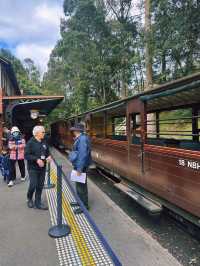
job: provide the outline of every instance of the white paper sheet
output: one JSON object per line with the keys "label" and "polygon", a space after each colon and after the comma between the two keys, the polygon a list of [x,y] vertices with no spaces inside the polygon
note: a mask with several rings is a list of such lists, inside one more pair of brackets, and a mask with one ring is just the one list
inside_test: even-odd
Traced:
{"label": "white paper sheet", "polygon": [[86,181],[86,173],[82,173],[80,174],[82,175],[78,176],[76,171],[74,170],[72,170],[71,175],[71,181],[75,182],[84,183],[85,185]]}

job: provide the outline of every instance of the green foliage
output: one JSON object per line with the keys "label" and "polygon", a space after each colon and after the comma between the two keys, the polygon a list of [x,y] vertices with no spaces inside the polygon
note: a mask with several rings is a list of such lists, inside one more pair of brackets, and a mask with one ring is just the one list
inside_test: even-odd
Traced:
{"label": "green foliage", "polygon": [[199,54],[200,42],[199,44],[200,32],[200,22],[199,18],[200,4],[198,0],[175,0],[171,1],[167,0],[152,0],[152,6],[154,19],[153,28],[154,52],[154,64],[156,75],[158,82],[164,82],[167,80],[174,79],[199,71],[200,67]]}
{"label": "green foliage", "polygon": [[41,75],[39,70],[38,69],[35,65],[33,60],[29,58],[25,58],[24,60],[24,64],[23,64],[30,80],[36,85],[39,87],[40,85],[40,81]]}
{"label": "green foliage", "polygon": [[[151,21],[150,38],[145,38],[145,32],[143,22],[145,0],[138,1],[134,0],[64,0],[63,7],[65,18],[61,20],[61,38],[57,43],[51,54],[48,66],[48,70],[44,77],[42,85],[44,92],[48,94],[65,94],[65,100],[59,110],[51,115],[62,117],[67,117],[110,102],[144,90],[145,84],[145,52],[146,42],[148,42],[152,58],[153,78],[153,83],[158,84],[181,77],[194,72],[199,71],[200,65],[199,43],[200,35],[200,21],[199,17],[200,5],[200,0],[151,0]],[[141,14],[135,16],[134,9],[139,2]]]}
{"label": "green foliage", "polygon": [[64,94],[67,99],[63,105],[64,112],[68,116],[82,112],[100,105],[105,104],[118,99],[123,96],[128,96],[129,92],[124,90],[125,84],[128,89],[134,81],[132,74],[136,59],[134,61],[136,41],[132,38],[136,36],[136,27],[134,22],[128,16],[120,20],[111,18],[107,20],[107,14],[106,5],[103,1],[85,0],[66,0],[64,3],[64,12],[66,16],[61,22],[61,34],[62,38],[55,47],[51,55],[48,67],[48,72],[44,75],[43,86],[45,91],[53,94],[58,92]]}
{"label": "green foliage", "polygon": [[[40,77],[38,73],[37,79],[37,83],[35,79],[31,79],[29,76],[29,73],[27,69],[23,66],[22,62],[13,55],[12,55],[10,51],[5,49],[0,49],[0,55],[10,61],[12,65],[20,88],[26,96],[27,95],[36,95],[41,94],[41,91],[39,83],[39,82]],[[36,73],[37,72],[36,67],[34,66],[34,62],[30,59],[32,63],[32,67],[34,67],[35,69]]]}

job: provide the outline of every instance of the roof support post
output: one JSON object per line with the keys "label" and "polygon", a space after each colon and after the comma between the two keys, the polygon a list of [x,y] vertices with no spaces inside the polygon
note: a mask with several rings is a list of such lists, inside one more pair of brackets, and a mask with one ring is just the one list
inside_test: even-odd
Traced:
{"label": "roof support post", "polygon": [[107,136],[107,111],[105,111],[104,114],[104,138],[108,137]]}
{"label": "roof support post", "polygon": [[199,132],[198,125],[198,118],[197,118],[199,114],[198,110],[199,111],[200,110],[196,107],[195,106],[192,110],[192,134],[194,134],[193,137],[193,141],[198,142],[199,140],[199,135],[198,137]]}
{"label": "roof support post", "polygon": [[130,152],[131,136],[132,132],[131,131],[131,115],[129,111],[128,105],[127,103],[126,110],[126,130],[128,145],[128,162],[130,159]]}

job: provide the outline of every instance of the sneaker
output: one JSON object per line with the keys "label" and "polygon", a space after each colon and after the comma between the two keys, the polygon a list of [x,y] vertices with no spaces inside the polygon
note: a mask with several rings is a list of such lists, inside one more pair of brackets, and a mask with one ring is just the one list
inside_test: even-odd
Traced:
{"label": "sneaker", "polygon": [[20,181],[24,181],[23,182],[27,179],[25,177],[20,179],[22,180]]}
{"label": "sneaker", "polygon": [[44,210],[48,210],[48,207],[43,204],[38,204],[40,205],[35,205],[36,210],[37,209]]}
{"label": "sneaker", "polygon": [[11,180],[8,184],[8,187],[12,187],[14,184],[15,183]]}
{"label": "sneaker", "polygon": [[33,208],[34,206],[34,204],[32,200],[28,200],[27,203],[28,208]]}
{"label": "sneaker", "polygon": [[79,207],[79,203],[77,202],[70,202],[71,207]]}
{"label": "sneaker", "polygon": [[75,208],[74,213],[76,215],[84,213],[83,212],[83,211],[80,207],[76,209]]}

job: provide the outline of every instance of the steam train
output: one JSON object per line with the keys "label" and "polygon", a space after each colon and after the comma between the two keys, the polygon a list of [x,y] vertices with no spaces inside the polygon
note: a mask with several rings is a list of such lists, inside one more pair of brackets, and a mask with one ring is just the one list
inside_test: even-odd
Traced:
{"label": "steam train", "polygon": [[199,226],[200,226],[200,108],[200,75],[199,73],[157,87],[144,93],[138,94],[122,100],[117,101],[76,116],[63,120],[57,121],[51,125],[51,134],[54,145],[63,147],[66,149],[71,149],[73,141],[69,128],[77,122],[84,122],[88,134],[90,135],[92,143],[92,154],[93,160],[98,167],[110,172],[119,178],[120,182],[117,186],[128,193],[145,207],[153,211],[161,210],[164,206]]}

